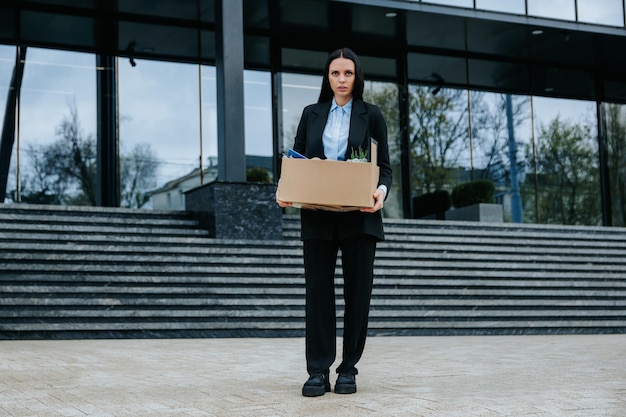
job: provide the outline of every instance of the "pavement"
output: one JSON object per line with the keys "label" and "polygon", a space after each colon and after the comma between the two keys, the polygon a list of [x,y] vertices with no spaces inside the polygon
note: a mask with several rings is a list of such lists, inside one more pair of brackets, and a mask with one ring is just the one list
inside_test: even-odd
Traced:
{"label": "pavement", "polygon": [[0,341],[0,416],[20,417],[77,416],[206,416],[251,417],[322,416],[508,416],[582,416],[626,416],[626,335],[552,335],[548,336],[515,336],[369,337],[359,368],[357,393],[348,395],[329,393],[321,397],[309,398],[301,396],[301,387],[307,377],[304,364],[304,340],[300,338],[66,340],[62,341]]}

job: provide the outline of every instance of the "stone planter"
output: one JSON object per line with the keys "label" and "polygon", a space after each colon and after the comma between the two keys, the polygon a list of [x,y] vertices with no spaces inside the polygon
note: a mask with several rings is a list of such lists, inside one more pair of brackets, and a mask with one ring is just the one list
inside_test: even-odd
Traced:
{"label": "stone planter", "polygon": [[480,203],[447,211],[445,212],[445,218],[447,220],[475,221],[480,222],[503,222],[503,215],[502,206],[499,204],[490,204]]}
{"label": "stone planter", "polygon": [[202,226],[208,230],[211,237],[225,239],[282,240],[282,209],[275,203],[276,184],[222,182],[216,181],[191,189],[185,193],[185,206],[186,210],[196,213],[201,221]]}

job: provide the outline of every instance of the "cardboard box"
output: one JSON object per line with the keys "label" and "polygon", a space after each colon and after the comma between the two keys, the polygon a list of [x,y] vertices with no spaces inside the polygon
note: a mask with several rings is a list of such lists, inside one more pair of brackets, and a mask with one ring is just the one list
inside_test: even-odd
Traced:
{"label": "cardboard box", "polygon": [[292,202],[294,207],[340,211],[348,211],[357,210],[362,207],[374,207],[374,201],[373,194],[378,185],[379,177],[379,168],[376,163],[377,159],[377,143],[373,140],[370,145],[372,162],[353,162],[315,159],[283,158],[279,191],[279,200],[287,202]]}

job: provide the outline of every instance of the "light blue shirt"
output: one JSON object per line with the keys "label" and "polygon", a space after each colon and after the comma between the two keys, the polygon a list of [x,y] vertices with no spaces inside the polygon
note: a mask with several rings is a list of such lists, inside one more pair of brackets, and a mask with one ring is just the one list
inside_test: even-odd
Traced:
{"label": "light blue shirt", "polygon": [[352,100],[343,106],[338,106],[333,97],[329,114],[322,138],[323,141],[324,153],[327,159],[336,160],[344,160],[346,155],[348,143],[350,124],[350,119],[352,107]]}

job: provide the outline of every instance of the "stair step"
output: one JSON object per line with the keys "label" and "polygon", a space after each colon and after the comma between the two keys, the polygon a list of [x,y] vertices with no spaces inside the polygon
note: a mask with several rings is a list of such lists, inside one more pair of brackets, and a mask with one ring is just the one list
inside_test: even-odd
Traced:
{"label": "stair step", "polygon": [[[304,335],[304,276],[299,216],[285,216],[283,220],[284,239],[275,241],[212,239],[190,212],[19,205],[0,205],[0,339],[21,338],[103,337],[194,337]],[[626,333],[626,229],[598,227],[385,219],[386,240],[378,244],[370,318],[371,334],[485,334]],[[338,329],[343,325],[343,280],[340,259],[336,271]]]}

